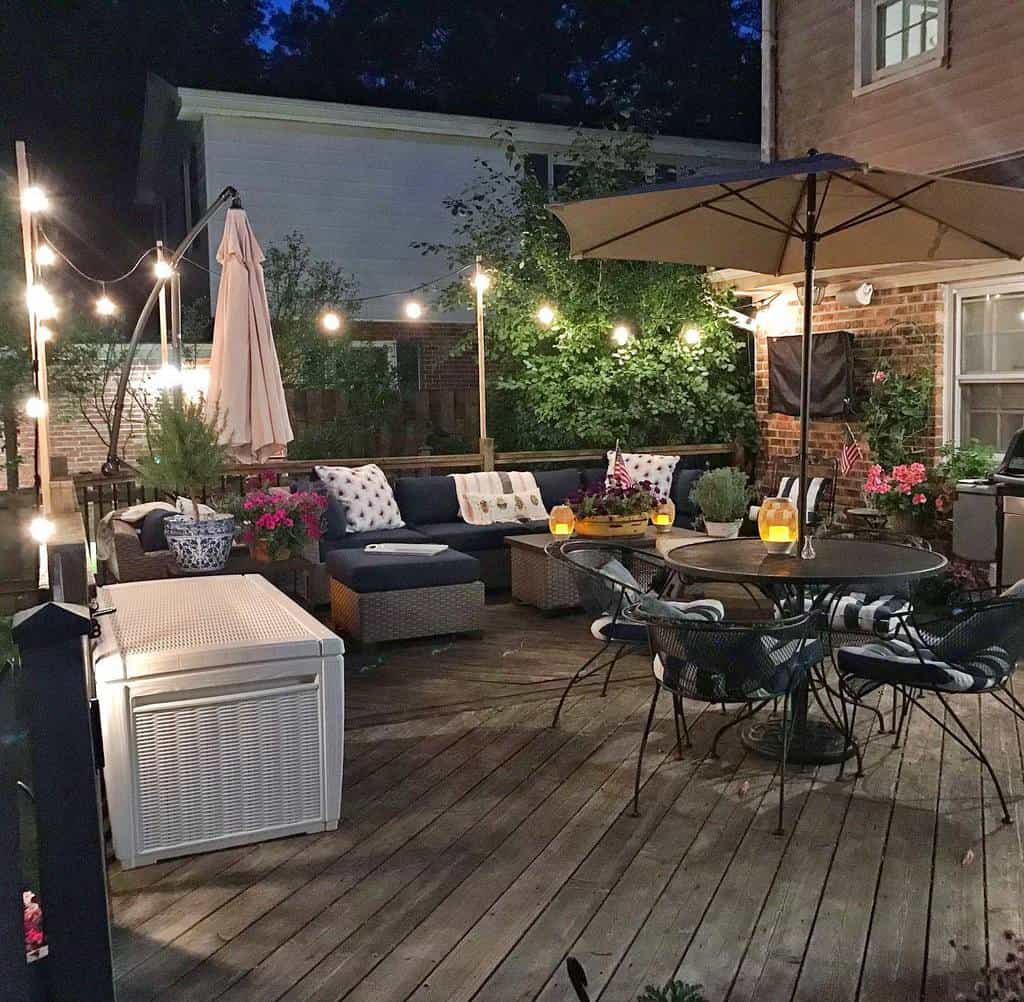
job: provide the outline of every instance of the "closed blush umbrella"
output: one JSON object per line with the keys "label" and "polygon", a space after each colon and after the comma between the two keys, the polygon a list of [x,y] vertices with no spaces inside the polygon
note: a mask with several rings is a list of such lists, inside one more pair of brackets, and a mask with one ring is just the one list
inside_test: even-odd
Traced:
{"label": "closed blush umbrella", "polygon": [[220,440],[240,463],[260,463],[281,455],[293,437],[271,326],[262,266],[264,256],[243,209],[233,208],[227,212],[223,237],[216,256],[221,268],[215,317],[209,388],[206,399],[206,416],[220,428]]}
{"label": "closed blush umbrella", "polygon": [[812,152],[807,157],[747,167],[714,175],[694,176],[672,184],[643,188],[622,194],[550,206],[570,235],[572,257],[673,262],[742,269],[777,276],[803,271],[804,281],[801,371],[799,529],[801,556],[813,556],[813,547],[805,532],[813,284],[815,267],[831,269],[915,262],[988,259],[1021,259],[1024,255],[1024,190],[883,169],[839,156]]}

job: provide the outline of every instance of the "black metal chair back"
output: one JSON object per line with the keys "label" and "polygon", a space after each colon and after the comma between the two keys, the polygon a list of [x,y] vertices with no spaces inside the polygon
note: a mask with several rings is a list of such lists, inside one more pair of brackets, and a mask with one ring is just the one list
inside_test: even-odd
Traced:
{"label": "black metal chair back", "polygon": [[[657,591],[667,578],[667,565],[658,555],[621,543],[576,539],[548,544],[547,551],[549,555],[565,564],[571,572],[585,610],[593,618],[618,615],[651,591]],[[625,576],[616,576],[613,561],[624,568],[636,584],[632,585]]]}
{"label": "black metal chair back", "polygon": [[718,622],[660,618],[641,603],[631,611],[631,615],[647,623],[653,653],[660,661],[663,673],[660,684],[683,697],[716,703],[770,698],[788,694],[796,677],[807,669],[801,657],[813,637],[815,615],[805,614],[779,620],[744,623]]}
{"label": "black metal chair back", "polygon": [[914,621],[908,628],[913,630],[914,637],[939,660],[955,665],[963,665],[974,662],[987,651],[995,647],[1005,650],[1011,669],[1024,658],[1024,595],[1014,595],[967,603],[943,617],[923,622]]}

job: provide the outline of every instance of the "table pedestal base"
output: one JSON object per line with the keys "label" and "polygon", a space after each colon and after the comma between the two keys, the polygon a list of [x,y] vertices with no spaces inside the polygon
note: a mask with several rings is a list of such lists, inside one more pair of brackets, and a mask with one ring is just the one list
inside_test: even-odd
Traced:
{"label": "table pedestal base", "polygon": [[[836,764],[854,755],[853,746],[845,747],[845,738],[835,727],[823,720],[811,719],[792,724],[788,762],[802,764]],[[783,726],[781,716],[767,720],[755,722],[742,731],[741,740],[746,748],[767,758],[781,761],[783,746]]]}

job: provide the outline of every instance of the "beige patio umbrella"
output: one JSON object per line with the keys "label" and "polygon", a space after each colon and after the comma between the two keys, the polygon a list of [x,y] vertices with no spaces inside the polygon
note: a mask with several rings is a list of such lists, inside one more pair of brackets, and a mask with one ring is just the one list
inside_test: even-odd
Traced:
{"label": "beige patio umbrella", "polygon": [[804,273],[800,448],[799,530],[802,556],[813,556],[813,544],[806,534],[807,446],[810,403],[811,321],[815,268],[835,268],[909,262],[1024,258],[1024,194],[1022,190],[878,168],[840,156],[812,151],[806,157],[750,166],[714,175],[693,176],[672,184],[643,188],[622,194],[549,206],[568,231],[573,257],[675,262],[745,269],[771,275]]}
{"label": "beige patio umbrella", "polygon": [[216,256],[221,268],[216,308],[209,385],[206,400],[207,419],[218,422],[221,441],[241,463],[260,463],[282,454],[294,436],[289,418],[276,350],[273,339],[262,266],[264,256],[243,209],[233,207],[227,211],[223,237]]}

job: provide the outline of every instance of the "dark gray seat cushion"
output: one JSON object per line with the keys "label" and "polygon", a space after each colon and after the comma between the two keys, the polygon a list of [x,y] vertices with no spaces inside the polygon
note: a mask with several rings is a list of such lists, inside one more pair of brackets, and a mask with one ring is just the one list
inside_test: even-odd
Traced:
{"label": "dark gray seat cushion", "polygon": [[532,520],[524,523],[499,523],[482,526],[469,525],[463,522],[451,522],[435,525],[419,525],[418,530],[432,542],[444,543],[455,549],[466,552],[479,551],[502,548],[507,536],[548,531],[547,521]]}
{"label": "dark gray seat cushion", "polygon": [[549,513],[552,507],[564,503],[566,497],[578,491],[582,485],[581,472],[578,468],[540,471],[534,474],[536,482],[540,490],[543,502]]}
{"label": "dark gray seat cushion", "polygon": [[326,563],[330,576],[360,594],[469,583],[480,580],[480,564],[474,557],[450,549],[433,556],[421,555],[368,553],[361,549],[338,549],[328,554]]}
{"label": "dark gray seat cushion", "polygon": [[431,541],[415,530],[405,527],[403,528],[381,529],[362,532],[353,532],[338,536],[323,536],[320,541],[321,560],[326,560],[327,554],[336,550],[362,549],[365,545],[373,543],[425,543]]}
{"label": "dark gray seat cushion", "polygon": [[396,500],[403,519],[406,523],[415,526],[451,522],[459,519],[459,506],[454,480],[448,476],[426,476],[422,477],[401,477],[396,480],[394,491]]}

